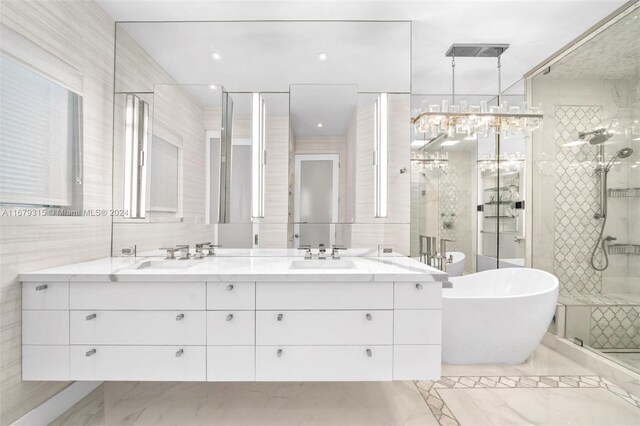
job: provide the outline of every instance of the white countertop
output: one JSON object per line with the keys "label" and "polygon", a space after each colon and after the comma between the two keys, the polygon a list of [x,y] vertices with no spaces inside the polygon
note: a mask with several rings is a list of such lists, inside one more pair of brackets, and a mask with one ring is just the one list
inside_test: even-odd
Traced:
{"label": "white countertop", "polygon": [[[299,281],[324,281],[328,280],[369,282],[376,281],[447,281],[447,274],[410,258],[398,255],[372,256],[365,257],[360,252],[353,256],[342,256],[341,260],[351,260],[354,267],[349,269],[330,269],[332,259],[325,260],[325,269],[290,269],[293,261],[306,261],[300,252],[295,256],[288,250],[279,255],[273,250],[263,253],[252,251],[252,256],[232,256],[228,249],[218,255],[193,260],[165,260],[160,256],[130,257],[111,257],[32,272],[20,274],[20,281],[92,281],[96,282],[137,281],[143,282],[156,281]],[[161,262],[167,269],[135,269],[146,261]],[[185,269],[177,269],[187,264],[191,266]],[[171,269],[174,264],[176,269]]]}

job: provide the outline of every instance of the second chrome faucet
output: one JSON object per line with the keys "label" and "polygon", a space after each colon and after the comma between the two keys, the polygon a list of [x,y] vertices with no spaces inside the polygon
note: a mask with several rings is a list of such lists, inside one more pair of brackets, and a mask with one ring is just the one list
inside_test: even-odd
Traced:
{"label": "second chrome faucet", "polygon": [[[303,245],[299,246],[298,250],[305,250],[305,259],[311,259],[316,258],[322,260],[328,257],[326,250],[326,246],[323,244],[319,244],[318,249],[318,253],[313,255],[311,245]],[[346,247],[338,245],[332,245],[331,258],[334,259],[340,259],[339,251],[346,250]]]}

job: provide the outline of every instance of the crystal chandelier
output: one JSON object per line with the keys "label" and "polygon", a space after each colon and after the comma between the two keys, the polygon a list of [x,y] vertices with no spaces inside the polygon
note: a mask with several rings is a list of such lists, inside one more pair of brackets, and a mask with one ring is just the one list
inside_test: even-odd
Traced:
{"label": "crystal chandelier", "polygon": [[[537,107],[531,108],[525,107],[521,110],[520,106],[508,106],[501,98],[501,54],[510,46],[506,44],[495,45],[479,44],[467,45],[453,44],[445,54],[452,59],[452,102],[450,106],[447,101],[442,101],[442,105],[428,105],[427,109],[420,112],[412,121],[418,133],[423,133],[432,139],[439,134],[445,133],[451,136],[456,133],[465,133],[469,136],[475,136],[482,133],[486,138],[491,133],[506,138],[512,135],[523,135],[540,127],[543,117],[541,109]],[[477,105],[469,105],[465,100],[456,105],[455,94],[455,57],[497,57],[498,83],[497,105],[489,106],[487,101],[482,101]]]}
{"label": "crystal chandelier", "polygon": [[497,156],[495,154],[482,156],[484,157],[477,161],[478,166],[478,170],[482,173],[488,172],[491,173],[501,172],[502,173],[519,171],[523,169],[525,164],[525,158],[524,154],[518,153],[509,155],[506,152]]}
{"label": "crystal chandelier", "polygon": [[432,171],[436,170],[441,171],[446,169],[448,165],[449,160],[447,152],[441,154],[437,152],[433,154],[417,153],[413,151],[411,160],[411,164],[414,169],[418,171]]}

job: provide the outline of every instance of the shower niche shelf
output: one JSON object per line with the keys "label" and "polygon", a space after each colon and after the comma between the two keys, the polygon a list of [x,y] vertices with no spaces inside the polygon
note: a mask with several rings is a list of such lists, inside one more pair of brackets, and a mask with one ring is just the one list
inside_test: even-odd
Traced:
{"label": "shower niche shelf", "polygon": [[608,246],[609,254],[631,254],[640,255],[640,244],[612,244]]}
{"label": "shower niche shelf", "polygon": [[640,186],[635,188],[612,188],[608,190],[608,196],[611,198],[634,197],[640,197]]}

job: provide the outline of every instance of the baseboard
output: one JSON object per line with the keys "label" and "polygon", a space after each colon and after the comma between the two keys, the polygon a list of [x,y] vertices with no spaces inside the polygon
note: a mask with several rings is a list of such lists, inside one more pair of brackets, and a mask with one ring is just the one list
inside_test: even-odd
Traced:
{"label": "baseboard", "polygon": [[579,346],[564,338],[560,338],[552,334],[547,332],[543,338],[542,343],[546,346],[577,363],[593,371],[599,376],[612,382],[633,395],[640,397],[640,375],[590,350]]}
{"label": "baseboard", "polygon": [[80,382],[74,382],[69,385],[40,405],[13,423],[12,426],[48,425],[68,410],[104,382],[84,381]]}

